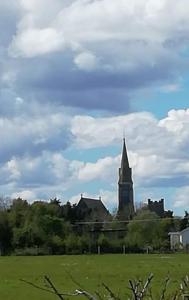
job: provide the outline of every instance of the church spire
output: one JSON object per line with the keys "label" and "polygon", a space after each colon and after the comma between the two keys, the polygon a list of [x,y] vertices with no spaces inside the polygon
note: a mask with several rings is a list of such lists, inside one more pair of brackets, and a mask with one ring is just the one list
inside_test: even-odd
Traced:
{"label": "church spire", "polygon": [[129,168],[129,163],[127,153],[125,139],[124,137],[123,142],[123,148],[122,155],[121,166],[122,170],[124,168]]}
{"label": "church spire", "polygon": [[131,169],[129,165],[128,157],[127,152],[125,140],[125,137],[123,140],[123,147],[121,163],[121,168],[119,170],[119,181],[120,183],[127,182],[132,182],[131,173]]}
{"label": "church spire", "polygon": [[134,215],[134,208],[133,189],[132,174],[132,170],[129,165],[129,163],[126,146],[125,138],[124,137],[123,144],[122,156],[121,163],[121,167],[119,168],[119,172],[118,193],[119,202],[118,211],[118,218],[126,220],[132,219]]}

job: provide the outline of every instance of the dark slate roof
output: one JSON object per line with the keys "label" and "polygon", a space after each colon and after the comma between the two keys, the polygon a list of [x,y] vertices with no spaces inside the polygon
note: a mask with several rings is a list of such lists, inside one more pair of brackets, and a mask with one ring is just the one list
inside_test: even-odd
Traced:
{"label": "dark slate roof", "polygon": [[84,202],[86,206],[90,209],[94,210],[94,209],[98,210],[102,210],[102,209],[107,211],[108,213],[108,211],[102,202],[101,199],[97,199],[87,198],[81,197],[81,198],[78,204],[78,206],[80,202]]}

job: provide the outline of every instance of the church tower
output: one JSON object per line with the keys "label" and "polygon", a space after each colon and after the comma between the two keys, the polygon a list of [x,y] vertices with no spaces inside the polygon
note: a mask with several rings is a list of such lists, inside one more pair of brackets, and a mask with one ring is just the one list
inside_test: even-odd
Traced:
{"label": "church tower", "polygon": [[134,208],[133,191],[132,170],[129,165],[129,164],[126,147],[125,138],[123,141],[123,148],[122,155],[121,166],[119,169],[118,193],[119,202],[118,211],[118,218],[124,220],[131,220],[134,215]]}

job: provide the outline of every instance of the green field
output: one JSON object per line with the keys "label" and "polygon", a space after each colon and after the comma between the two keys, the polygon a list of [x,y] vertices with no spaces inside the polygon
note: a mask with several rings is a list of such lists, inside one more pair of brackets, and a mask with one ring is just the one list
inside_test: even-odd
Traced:
{"label": "green field", "polygon": [[185,254],[159,255],[129,254],[131,255],[109,255],[57,256],[35,257],[0,257],[0,299],[11,300],[52,300],[57,298],[53,295],[49,294],[36,289],[20,281],[21,278],[36,283],[43,284],[42,278],[44,274],[49,275],[52,279],[62,291],[73,291],[79,287],[70,278],[69,273],[86,289],[92,292],[96,290],[102,290],[101,283],[103,282],[111,287],[111,289],[123,296],[124,299],[127,299],[126,295],[128,292],[128,279],[140,278],[144,278],[151,272],[155,275],[154,280],[153,289],[157,290],[162,286],[163,278],[169,273],[171,278],[173,279],[169,286],[170,291],[178,285],[179,281],[184,275],[189,274],[189,255]]}

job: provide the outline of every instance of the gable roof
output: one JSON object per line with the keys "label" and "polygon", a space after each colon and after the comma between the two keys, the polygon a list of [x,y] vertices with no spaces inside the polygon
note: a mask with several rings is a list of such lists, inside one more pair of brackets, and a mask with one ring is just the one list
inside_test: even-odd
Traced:
{"label": "gable roof", "polygon": [[169,232],[168,235],[180,235],[185,232],[189,231],[189,227],[187,227],[181,231],[175,232]]}
{"label": "gable roof", "polygon": [[108,213],[108,211],[102,202],[101,199],[97,199],[87,198],[81,197],[81,198],[78,204],[79,206],[80,202],[86,203],[84,204],[90,209],[94,210],[94,209],[98,210],[102,210],[102,209],[107,211]]}
{"label": "gable roof", "polygon": [[189,231],[189,227],[187,227],[180,232],[181,233],[183,233]]}

